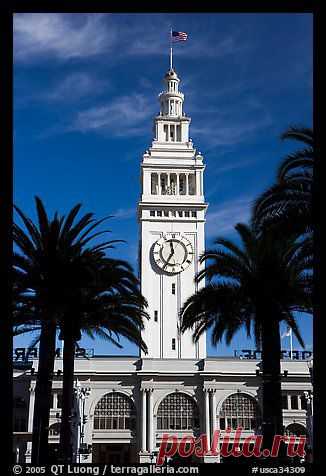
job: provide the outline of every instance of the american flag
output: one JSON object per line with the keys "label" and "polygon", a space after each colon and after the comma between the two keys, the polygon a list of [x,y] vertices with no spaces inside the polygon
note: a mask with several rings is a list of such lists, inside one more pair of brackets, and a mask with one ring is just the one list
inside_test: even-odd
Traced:
{"label": "american flag", "polygon": [[188,37],[188,34],[184,32],[171,31],[171,37],[172,41],[186,41]]}

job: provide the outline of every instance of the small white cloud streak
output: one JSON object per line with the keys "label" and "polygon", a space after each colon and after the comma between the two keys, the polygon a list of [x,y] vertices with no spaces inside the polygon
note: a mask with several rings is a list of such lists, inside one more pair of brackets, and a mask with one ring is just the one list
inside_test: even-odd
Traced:
{"label": "small white cloud streak", "polygon": [[256,156],[256,158],[246,160],[246,159],[241,160],[233,162],[229,162],[215,168],[211,164],[210,169],[210,173],[212,174],[216,174],[220,175],[231,171],[240,169],[252,164],[258,161],[259,160]]}
{"label": "small white cloud streak", "polygon": [[109,82],[105,80],[101,80],[84,72],[76,72],[67,76],[62,80],[55,84],[53,88],[49,90],[45,93],[40,95],[41,99],[55,102],[64,101],[70,101],[79,99],[85,96],[93,96],[100,93],[105,89],[107,89]]}
{"label": "small white cloud streak", "polygon": [[123,96],[114,98],[111,103],[104,105],[93,107],[79,112],[67,130],[84,132],[93,131],[103,131],[108,132],[116,136],[134,135],[143,130],[142,124],[151,117],[154,112],[154,104],[149,98],[142,94],[133,94],[129,96]]}
{"label": "small white cloud streak", "polygon": [[229,234],[234,231],[234,227],[238,222],[246,223],[250,220],[252,201],[253,201],[252,197],[246,196],[225,202],[218,206],[214,206],[208,209],[208,212],[206,218],[206,237],[213,237],[220,236],[224,234]]}
{"label": "small white cloud streak", "polygon": [[120,208],[112,213],[112,217],[116,219],[124,220],[125,219],[129,219],[133,217],[136,217],[136,211],[135,207],[130,207],[132,208]]}
{"label": "small white cloud streak", "polygon": [[205,127],[193,127],[191,131],[197,137],[201,140],[203,140],[207,146],[205,150],[210,150],[218,146],[228,146],[237,144],[246,141],[250,135],[254,134],[259,130],[266,127],[271,126],[273,122],[269,114],[264,112],[254,119],[243,118],[243,120],[239,120],[236,122],[229,120],[230,124],[226,124],[222,125],[219,119],[206,122]]}

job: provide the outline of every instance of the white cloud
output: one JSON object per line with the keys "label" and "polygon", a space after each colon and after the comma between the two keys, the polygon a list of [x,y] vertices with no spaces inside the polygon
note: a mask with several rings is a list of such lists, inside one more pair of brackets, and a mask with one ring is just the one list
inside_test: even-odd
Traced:
{"label": "white cloud", "polygon": [[19,13],[14,15],[14,55],[16,60],[24,61],[33,58],[46,55],[53,56],[59,59],[64,59],[79,58],[91,56],[101,53],[110,47],[114,41],[115,36],[108,25],[104,20],[109,15],[101,14],[91,14],[87,15],[83,14],[39,13]]}
{"label": "white cloud", "polygon": [[53,88],[49,90],[45,93],[40,95],[41,98],[51,101],[70,101],[89,95],[93,96],[100,93],[108,87],[109,81],[101,80],[84,72],[77,72],[69,75],[59,82],[55,84]]}
{"label": "white cloud", "polygon": [[[210,57],[219,58],[240,52],[249,47],[244,42],[239,40],[239,35],[233,34],[228,34],[218,42],[211,38],[209,32],[205,32],[204,36],[201,32],[197,31],[189,34],[188,42],[182,43],[174,44],[174,52],[176,57],[182,56],[194,58],[203,57]],[[158,33],[157,25],[152,23],[146,30],[146,34],[139,34],[138,29],[130,32],[134,36],[134,40],[130,42],[128,49],[128,54],[133,55],[140,55],[147,56],[152,55],[159,56],[166,55],[167,49],[167,35]],[[161,25],[160,31],[164,32],[169,30],[169,26],[167,22],[166,25]]]}
{"label": "white cloud", "polygon": [[260,159],[256,157],[255,158],[249,159],[242,159],[234,162],[230,161],[227,162],[214,168],[213,163],[210,167],[210,170],[212,174],[216,174],[220,175],[228,172],[246,167],[258,161]]}
{"label": "white cloud", "polygon": [[136,211],[135,207],[130,207],[132,208],[120,208],[112,213],[112,217],[113,217],[116,219],[128,219],[134,217],[135,219],[136,215]]}
{"label": "white cloud", "polygon": [[79,112],[68,130],[85,132],[90,131],[100,131],[109,132],[114,135],[119,136],[138,134],[143,129],[143,125],[146,125],[146,131],[148,128],[148,123],[144,124],[153,115],[155,104],[147,97],[142,94],[133,94],[128,96],[115,97],[112,102],[107,104],[90,108]]}
{"label": "white cloud", "polygon": [[[107,57],[110,62],[123,55],[138,56],[167,56],[169,22],[163,18],[157,19],[157,15],[143,15],[141,23],[137,21],[137,16],[133,15],[104,14],[94,13],[87,14],[75,13],[17,13],[14,17],[14,48],[15,60],[22,61],[28,61],[43,56],[52,56],[62,60],[84,58],[100,54],[113,52],[114,56]],[[189,31],[189,40],[184,44],[175,45],[176,56],[199,57],[210,57],[219,58],[242,51],[247,46],[240,38],[240,33],[229,33],[216,42],[207,31],[204,36],[200,30]]]}
{"label": "white cloud", "polygon": [[244,196],[221,204],[217,206],[210,207],[206,217],[207,221],[206,226],[206,235],[209,237],[213,237],[220,236],[224,234],[228,234],[234,230],[234,226],[239,222],[246,223],[250,220],[252,201],[253,201],[252,197]]}
{"label": "white cloud", "polygon": [[[209,121],[206,120],[205,126],[201,127],[192,126],[191,133],[203,141],[207,145],[206,150],[210,150],[218,146],[232,146],[247,141],[249,136],[266,127],[271,126],[272,122],[270,115],[266,112],[262,112],[252,119],[244,116],[242,119],[232,119],[232,117],[222,119],[218,117],[218,112],[216,118]],[[204,122],[197,119],[197,123]]]}

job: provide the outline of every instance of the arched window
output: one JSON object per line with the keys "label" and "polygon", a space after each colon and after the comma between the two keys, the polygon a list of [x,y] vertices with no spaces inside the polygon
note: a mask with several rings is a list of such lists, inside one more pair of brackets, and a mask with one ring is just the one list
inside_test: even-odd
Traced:
{"label": "arched window", "polygon": [[302,436],[306,436],[307,434],[306,428],[302,425],[297,423],[293,423],[289,425],[288,425],[285,430],[285,434],[288,436],[294,436],[298,437],[302,435]]}
{"label": "arched window", "polygon": [[218,416],[221,430],[228,428],[235,430],[239,427],[241,427],[245,430],[257,430],[259,423],[259,411],[257,403],[255,399],[242,393],[238,393],[229,396],[223,403],[222,407]]}
{"label": "arched window", "polygon": [[160,180],[161,194],[163,195],[167,194],[167,175],[166,173],[162,173],[160,176]]}
{"label": "arched window", "polygon": [[171,175],[170,173],[170,189],[169,191],[171,195],[176,195],[176,192],[177,178],[176,174],[172,173]]}
{"label": "arched window", "polygon": [[157,173],[152,173],[151,176],[151,194],[156,195],[158,194],[158,177]]}
{"label": "arched window", "polygon": [[195,174],[189,174],[188,181],[189,179],[189,195],[195,195],[196,191],[196,179]]}
{"label": "arched window", "polygon": [[181,195],[185,195],[186,193],[186,179],[185,174],[180,174],[179,177],[179,194]]}
{"label": "arched window", "polygon": [[60,434],[60,423],[53,423],[49,428],[49,436],[59,436]]}
{"label": "arched window", "polygon": [[197,405],[192,398],[185,394],[177,392],[176,393],[170,394],[160,403],[157,415],[157,428],[160,430],[192,430],[199,427],[199,418]]}
{"label": "arched window", "polygon": [[134,405],[131,399],[125,395],[117,392],[113,392],[103,396],[96,406],[94,414],[94,429],[107,430],[130,429],[135,429],[136,413]]}

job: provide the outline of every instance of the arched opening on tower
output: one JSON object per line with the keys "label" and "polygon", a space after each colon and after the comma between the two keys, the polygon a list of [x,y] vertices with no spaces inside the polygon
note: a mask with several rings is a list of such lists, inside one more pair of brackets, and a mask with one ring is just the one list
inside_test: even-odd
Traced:
{"label": "arched opening on tower", "polygon": [[190,174],[188,177],[189,195],[195,195],[196,191],[196,178],[195,174]]}
{"label": "arched opening on tower", "polygon": [[151,194],[156,195],[158,194],[158,174],[156,173],[152,173],[151,176]]}
{"label": "arched opening on tower", "polygon": [[185,174],[180,174],[179,177],[179,194],[181,195],[185,195],[186,193],[186,178]]}
{"label": "arched opening on tower", "polygon": [[161,194],[163,195],[167,194],[167,174],[165,173],[161,173],[160,176],[160,182]]}

